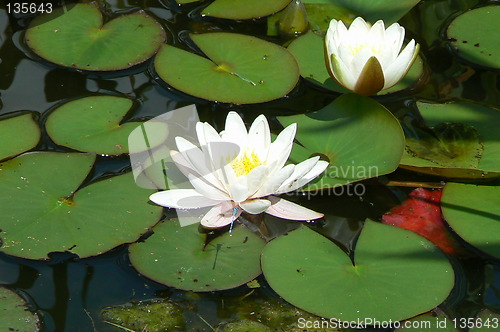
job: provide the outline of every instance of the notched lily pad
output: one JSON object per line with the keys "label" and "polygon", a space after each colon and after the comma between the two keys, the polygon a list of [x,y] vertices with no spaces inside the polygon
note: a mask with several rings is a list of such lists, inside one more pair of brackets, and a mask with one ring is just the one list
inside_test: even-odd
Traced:
{"label": "notched lily pad", "polygon": [[3,117],[0,121],[0,161],[22,153],[31,149],[38,145],[41,135],[40,129],[37,123],[34,119],[32,113],[22,113],[18,115],[10,115],[7,117]]}
{"label": "notched lily pad", "polygon": [[342,321],[354,321],[368,317],[382,321],[399,321],[430,310],[445,300],[454,286],[454,274],[451,264],[446,258],[432,243],[413,233],[399,228],[367,220],[354,249],[354,262],[333,242],[308,228],[304,227],[271,241],[264,249],[262,255],[262,267],[264,275],[272,288],[285,300],[298,307],[322,317],[336,318]]}
{"label": "notched lily pad", "polygon": [[143,11],[120,16],[104,24],[102,15],[96,2],[76,4],[63,14],[64,8],[55,9],[52,13],[42,15],[34,19],[26,33],[25,39],[28,46],[39,56],[58,65],[91,71],[104,71],[125,69],[146,61],[154,54],[165,40],[166,35],[161,25]]}
{"label": "notched lily pad", "polygon": [[480,140],[478,132],[474,127],[459,123],[441,123],[426,131],[421,130],[419,139],[407,138],[406,143],[407,151],[415,157],[430,161],[444,167],[454,167],[477,168],[483,152],[483,145]]}
{"label": "notched lily pad", "polygon": [[193,41],[207,57],[203,57],[169,45],[163,45],[155,59],[155,69],[162,80],[174,88],[199,98],[220,102],[241,104],[266,102],[283,97],[293,89],[299,80],[299,72],[297,64],[293,56],[285,49],[275,44],[254,37],[238,34],[222,32],[208,33],[190,35]]}
{"label": "notched lily pad", "polygon": [[281,10],[287,6],[290,0],[275,0],[271,1],[267,0],[216,0],[203,10],[202,15],[220,18],[229,19],[241,20],[259,18],[273,14]]}
{"label": "notched lily pad", "polygon": [[445,219],[454,231],[467,242],[484,252],[499,259],[500,257],[500,223],[500,186],[490,186],[469,184],[453,183],[448,183],[445,187],[441,202],[443,214]]}
{"label": "notched lily pad", "polygon": [[428,128],[413,128],[406,125],[407,146],[400,165],[403,168],[434,175],[465,179],[477,179],[500,177],[500,132],[497,127],[500,122],[500,111],[492,108],[470,103],[459,103],[437,104],[422,102],[417,102],[417,106]]}
{"label": "notched lily pad", "polygon": [[[143,122],[122,122],[133,105],[133,101],[127,98],[112,96],[92,96],[70,101],[60,106],[51,112],[47,119],[46,124],[47,133],[55,143],[77,150],[87,152],[93,152],[106,155],[118,155],[130,152],[128,137],[133,130],[140,126]],[[158,145],[165,140],[167,133],[167,126],[159,122],[150,121],[144,124],[148,129],[156,134],[150,136],[148,141],[150,148]]]}
{"label": "notched lily pad", "polygon": [[[300,70],[300,74],[306,81],[311,83],[316,87],[342,93],[351,92],[340,85],[330,77],[325,63],[324,52],[324,39],[319,35],[311,31],[295,40],[288,46],[288,50],[292,53],[297,60]],[[399,83],[392,87],[378,92],[377,95],[384,95],[411,89],[416,87],[424,72],[424,64],[422,58],[418,56],[407,74]]]}
{"label": "notched lily pad", "polygon": [[154,234],[143,242],[132,244],[130,248],[130,259],[134,267],[143,275],[158,282],[180,289],[198,291],[210,291],[234,288],[253,279],[261,273],[260,264],[260,253],[266,242],[242,225],[233,229],[232,234],[226,233],[212,240],[205,247],[206,234],[198,231],[198,224],[181,227],[177,220],[167,220],[154,227]]}
{"label": "notched lily pad", "polygon": [[147,204],[149,195],[155,191],[140,188],[136,185],[130,173],[108,178],[80,188],[82,183],[89,173],[95,160],[95,155],[91,154],[45,152],[34,152],[22,155],[0,164],[0,204],[2,211],[1,251],[11,255],[32,259],[46,259],[48,254],[52,252],[69,251],[83,258],[100,254],[121,244],[135,241],[159,220],[162,211],[160,207]]}
{"label": "notched lily pad", "polygon": [[124,305],[109,307],[102,310],[101,315],[102,320],[107,323],[131,331],[147,331],[151,332],[174,331],[184,331],[185,323],[182,313],[182,309],[172,301],[143,301],[136,303],[131,303]]}
{"label": "notched lily pad", "polygon": [[4,287],[0,287],[0,331],[37,332],[35,331],[40,331],[40,321],[38,315],[30,311],[25,300],[16,293]]}
{"label": "notched lily pad", "polygon": [[500,31],[500,22],[498,18],[500,15],[500,6],[496,5],[492,5],[470,10],[456,17],[449,25],[447,29],[447,37],[450,42],[450,46],[454,54],[460,58],[477,65],[493,69],[500,69],[500,46],[498,42],[498,34],[493,31]]}
{"label": "notched lily pad", "polygon": [[372,99],[355,94],[346,94],[339,97],[333,102],[317,112],[293,116],[279,117],[279,121],[285,126],[297,122],[298,128],[296,138],[304,147],[294,146],[290,158],[292,162],[298,163],[318,153],[326,158],[330,163],[324,174],[302,190],[313,190],[330,188],[378,176],[392,172],[397,168],[404,149],[404,137],[402,129],[398,121],[386,108]]}

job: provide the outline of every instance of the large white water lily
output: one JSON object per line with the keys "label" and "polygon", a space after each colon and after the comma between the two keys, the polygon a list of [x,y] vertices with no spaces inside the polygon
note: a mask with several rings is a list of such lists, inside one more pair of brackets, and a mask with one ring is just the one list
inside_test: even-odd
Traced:
{"label": "large white water lily", "polygon": [[240,116],[234,112],[230,112],[227,117],[224,131],[219,134],[214,128],[207,123],[197,122],[196,129],[199,147],[181,137],[176,137],[177,151],[172,151],[171,155],[178,168],[188,177],[193,189],[175,189],[158,192],[150,196],[150,200],[161,206],[179,209],[193,209],[205,207],[212,207],[201,220],[203,226],[211,228],[223,227],[233,222],[244,211],[253,214],[266,213],[282,218],[296,220],[311,220],[322,218],[322,214],[275,196],[295,190],[305,185],[325,170],[328,164],[317,157],[310,158],[296,165],[291,164],[285,165],[291,151],[296,131],[296,123],[284,129],[272,143],[269,126],[265,116],[261,115],[255,119],[248,132]]}
{"label": "large white water lily", "polygon": [[386,29],[382,20],[378,21],[372,26],[359,16],[353,21],[348,30],[342,21],[331,20],[325,39],[325,58],[330,75],[333,79],[346,88],[363,95],[372,95],[382,90],[390,88],[399,82],[407,74],[418,53],[419,45],[412,39],[401,52],[405,34],[405,29],[396,22]]}

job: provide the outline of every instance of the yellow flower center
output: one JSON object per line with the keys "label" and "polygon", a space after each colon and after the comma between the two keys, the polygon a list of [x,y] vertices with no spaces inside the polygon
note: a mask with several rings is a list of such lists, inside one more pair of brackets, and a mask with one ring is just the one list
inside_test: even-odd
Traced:
{"label": "yellow flower center", "polygon": [[248,175],[254,168],[263,164],[253,150],[251,153],[246,152],[239,158],[234,158],[230,163],[230,164],[234,171],[237,177],[244,175]]}
{"label": "yellow flower center", "polygon": [[351,52],[353,57],[359,54],[363,49],[367,48],[371,49],[372,54],[377,55],[378,55],[381,53],[381,49],[382,50],[380,45],[357,44],[352,44],[354,45],[349,45],[349,49]]}

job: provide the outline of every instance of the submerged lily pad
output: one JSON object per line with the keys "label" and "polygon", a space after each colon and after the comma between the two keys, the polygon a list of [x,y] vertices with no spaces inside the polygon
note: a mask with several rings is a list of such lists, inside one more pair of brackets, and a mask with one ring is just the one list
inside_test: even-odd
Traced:
{"label": "submerged lily pad", "polygon": [[450,24],[447,29],[447,37],[450,42],[451,49],[455,55],[467,61],[480,66],[496,69],[500,69],[500,45],[498,42],[498,34],[493,31],[500,31],[500,22],[498,18],[500,15],[500,6],[496,5],[492,5],[470,10],[456,17]]}
{"label": "submerged lily pad", "polygon": [[[324,38],[313,32],[308,33],[296,39],[288,46],[288,50],[292,53],[297,60],[300,70],[300,75],[309,82],[318,87],[337,92],[343,93],[350,92],[330,77],[325,63],[324,52]],[[407,74],[399,83],[392,87],[378,92],[377,95],[384,95],[401,91],[415,87],[424,72],[423,60],[419,55]]]}
{"label": "submerged lily pad", "polygon": [[291,0],[275,0],[271,1],[267,0],[216,0],[203,10],[202,15],[228,19],[232,19],[239,20],[259,18],[273,14],[285,8]]}
{"label": "submerged lily pad", "polygon": [[262,267],[264,275],[272,288],[287,301],[300,308],[323,317],[336,318],[342,321],[353,321],[369,317],[382,321],[399,321],[430,310],[444,301],[454,286],[454,274],[451,264],[437,248],[425,239],[411,232],[367,220],[357,242],[354,254],[354,262],[333,242],[306,227],[302,227],[270,242],[264,249],[262,255]]}
{"label": "submerged lily pad", "polygon": [[34,152],[22,155],[0,164],[0,204],[2,211],[1,251],[11,255],[32,259],[46,259],[49,253],[59,251],[69,251],[81,257],[98,255],[121,244],[135,241],[153,225],[157,222],[162,212],[160,207],[147,204],[149,195],[155,191],[139,188],[134,182],[133,177],[130,173],[105,179],[80,188],[81,184],[92,168],[95,158],[93,154],[42,152]]}
{"label": "submerged lily pad", "polygon": [[500,186],[491,186],[468,184],[452,183],[448,183],[445,187],[442,198],[442,209],[444,218],[455,232],[467,242],[490,255],[500,259]]}
{"label": "submerged lily pad", "polygon": [[157,51],[166,38],[165,32],[159,23],[142,11],[118,17],[104,24],[102,15],[96,2],[76,4],[67,11],[63,13],[64,8],[55,9],[52,13],[43,15],[35,18],[26,33],[26,41],[29,47],[39,56],[58,65],[92,71],[104,71],[125,69],[146,61]]}
{"label": "submerged lily pad", "polygon": [[168,220],[154,227],[154,234],[143,242],[132,244],[130,248],[130,259],[134,267],[143,275],[158,282],[180,289],[198,291],[210,291],[234,288],[253,279],[261,273],[260,262],[260,254],[266,242],[242,225],[233,228],[232,234],[226,233],[212,240],[205,247],[206,234],[198,232],[199,223],[183,227],[182,228],[177,220]]}
{"label": "submerged lily pad", "polygon": [[[133,101],[127,98],[112,96],[92,96],[71,101],[64,104],[55,109],[49,116],[46,122],[47,133],[55,143],[81,151],[109,155],[117,155],[129,152],[128,139],[131,132],[144,122],[131,122],[121,123],[132,107]],[[150,135],[148,143],[152,147],[157,146],[165,140],[167,133],[166,125],[159,122],[148,121],[145,125],[156,135]]]}
{"label": "submerged lily pad", "polygon": [[33,148],[38,144],[41,136],[40,128],[34,119],[32,113],[26,113],[17,115],[0,120],[0,161],[16,155],[20,154]]}
{"label": "submerged lily pad", "polygon": [[298,126],[296,138],[305,148],[294,146],[290,159],[296,163],[304,160],[315,154],[323,155],[329,160],[330,164],[323,175],[316,181],[308,185],[304,190],[312,190],[333,187],[389,173],[397,168],[404,149],[404,138],[402,129],[396,118],[384,107],[372,99],[355,94],[346,94],[339,97],[333,102],[317,112],[293,116],[279,117],[279,121],[285,126],[296,122]]}
{"label": "submerged lily pad", "polygon": [[104,322],[115,326],[124,328],[124,330],[133,331],[164,332],[162,331],[179,331],[186,326],[182,313],[182,309],[174,303],[167,301],[143,301],[136,303],[131,303],[124,305],[109,307],[102,310],[101,316]]}
{"label": "submerged lily pad", "polygon": [[214,101],[240,104],[265,102],[283,97],[293,89],[299,80],[299,72],[297,64],[293,56],[285,49],[275,44],[254,37],[231,33],[219,32],[202,34],[192,34],[191,38],[207,57],[203,57],[169,45],[164,45],[155,58],[155,68],[161,79],[176,89],[194,96]]}
{"label": "submerged lily pad", "polygon": [[430,174],[455,178],[488,178],[500,176],[500,132],[497,127],[500,122],[500,111],[483,106],[470,103],[460,103],[434,104],[422,102],[417,102],[417,106],[428,128],[424,130],[409,129],[406,133],[407,139],[407,148],[401,162],[401,167],[415,171]]}
{"label": "submerged lily pad", "polygon": [[37,332],[35,331],[40,331],[40,322],[37,314],[30,311],[24,299],[16,293],[4,287],[0,287],[0,331]]}

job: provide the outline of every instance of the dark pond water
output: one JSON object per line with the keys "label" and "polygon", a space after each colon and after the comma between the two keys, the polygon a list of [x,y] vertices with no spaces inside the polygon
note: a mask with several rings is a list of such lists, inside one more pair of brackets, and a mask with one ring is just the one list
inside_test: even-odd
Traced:
{"label": "dark pond water", "polygon": [[[48,262],[29,261],[0,254],[0,283],[23,294],[32,306],[43,318],[44,331],[118,331],[115,327],[99,322],[99,312],[103,307],[151,298],[170,298],[186,308],[184,315],[188,331],[208,331],[220,321],[236,316],[236,311],[227,309],[251,291],[245,287],[226,292],[197,294],[174,290],[142,277],[130,266],[127,256],[127,246],[122,246],[100,256],[82,260],[67,254],[54,254]],[[302,82],[287,98],[262,105],[238,106],[213,104],[194,99],[177,92],[168,90],[157,81],[149,62],[132,69],[109,74],[87,74],[57,67],[37,59],[23,43],[23,32],[30,20],[9,19],[4,8],[0,8],[0,116],[14,111],[27,110],[39,113],[39,121],[44,122],[44,115],[56,105],[73,98],[97,94],[111,94],[127,96],[137,100],[141,104],[133,118],[152,117],[195,102],[202,121],[208,121],[220,129],[229,110],[239,110],[248,124],[260,113],[270,116],[318,110],[334,99],[335,95],[314,90]],[[477,5],[481,1],[461,0],[425,1],[402,20],[412,38],[417,39],[430,68],[428,80],[412,93],[378,100],[397,115],[411,114],[411,103],[417,98],[443,101],[457,98],[499,105],[498,75],[471,68],[456,61],[439,38],[441,22],[437,19],[423,19],[431,2],[441,2],[448,11],[460,11]],[[363,183],[365,191],[361,196],[349,195],[346,190],[333,195],[316,198],[308,205],[327,214],[326,221],[317,227],[319,231],[333,238],[350,252],[352,242],[366,217],[379,221],[382,214],[401,202],[412,188],[382,186],[381,182],[389,180],[397,181],[438,182],[442,179],[398,171],[388,177]],[[500,311],[500,264],[472,252],[466,257],[453,257],[452,261],[456,269],[456,286],[449,298],[441,307],[450,317],[474,317],[479,310],[485,308]],[[237,31],[265,38],[266,24],[262,20],[243,24],[200,19],[197,6],[188,6],[189,10],[180,11],[169,9],[169,2],[109,0],[105,2],[111,19],[114,15],[143,8],[161,22],[174,44],[182,44],[185,31]],[[119,172],[128,167],[128,157],[107,158],[101,157],[93,173],[96,177],[106,172]],[[248,298],[264,299],[279,299],[260,278],[262,287],[254,291]],[[60,150],[45,136],[37,150]],[[271,127],[279,130],[277,122],[271,121]]]}

